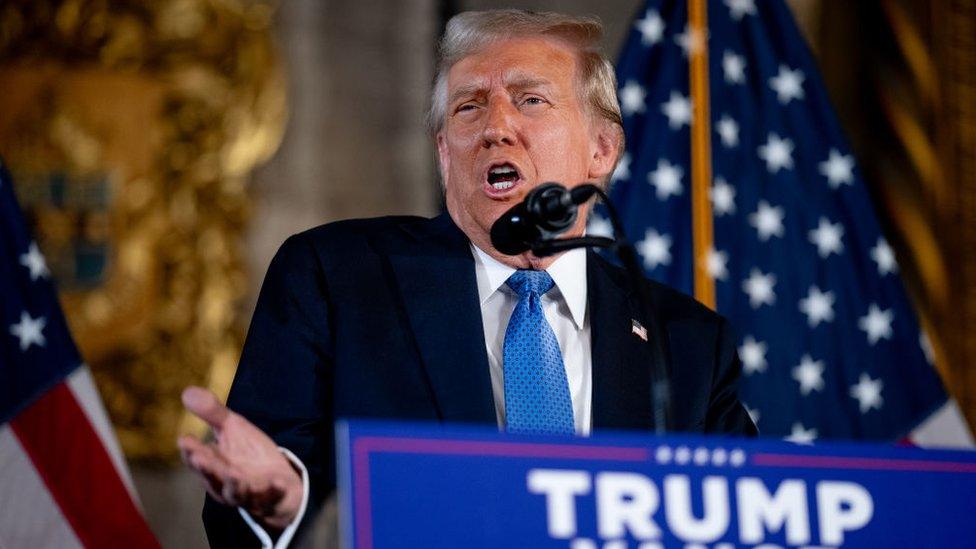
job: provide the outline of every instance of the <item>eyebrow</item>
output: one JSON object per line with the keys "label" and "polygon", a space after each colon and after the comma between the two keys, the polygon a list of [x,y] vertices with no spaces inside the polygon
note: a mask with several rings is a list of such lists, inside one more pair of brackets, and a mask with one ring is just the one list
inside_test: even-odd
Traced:
{"label": "eyebrow", "polygon": [[[505,74],[503,78],[505,81],[505,88],[511,90],[521,90],[539,87],[548,87],[552,84],[549,80],[521,72],[521,71],[514,70]],[[482,82],[463,85],[450,94],[448,101],[448,105],[453,105],[459,98],[471,95],[482,95],[486,93],[487,86]]]}

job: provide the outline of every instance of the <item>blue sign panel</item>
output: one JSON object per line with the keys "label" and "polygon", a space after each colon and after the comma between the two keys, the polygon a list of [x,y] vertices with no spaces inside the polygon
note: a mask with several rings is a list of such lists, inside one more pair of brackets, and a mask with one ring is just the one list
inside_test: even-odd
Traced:
{"label": "blue sign panel", "polygon": [[354,421],[339,425],[341,528],[345,547],[359,549],[403,548],[556,547],[574,549],[650,549],[660,547],[835,547],[839,546],[972,547],[976,541],[976,452],[942,451],[860,444],[799,445],[777,441],[685,436],[600,435],[589,438],[515,436],[484,428],[440,427]]}

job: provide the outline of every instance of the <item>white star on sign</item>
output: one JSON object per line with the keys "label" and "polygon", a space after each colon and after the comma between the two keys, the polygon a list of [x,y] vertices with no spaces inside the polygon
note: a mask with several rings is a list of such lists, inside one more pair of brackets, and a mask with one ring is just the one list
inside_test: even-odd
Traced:
{"label": "white star on sign", "polygon": [[748,279],[744,280],[742,284],[743,291],[749,295],[750,304],[752,308],[756,309],[763,305],[771,305],[775,303],[776,297],[773,288],[776,282],[776,278],[773,273],[763,274],[760,270],[753,268]]}
{"label": "white star on sign", "polygon": [[812,391],[822,391],[825,385],[823,378],[823,374],[825,367],[823,361],[814,361],[810,355],[805,354],[801,359],[801,363],[792,370],[792,376],[800,384],[800,391],[802,395],[806,396]]}
{"label": "white star on sign", "polygon": [[710,190],[710,197],[712,204],[713,212],[715,216],[721,216],[735,213],[735,189],[721,177],[717,177],[714,181],[714,185]]}
{"label": "white star on sign", "polygon": [[33,318],[25,311],[23,310],[19,323],[11,325],[9,332],[19,339],[20,351],[26,351],[33,343],[43,348],[47,342],[42,332],[47,320],[43,317]]}
{"label": "white star on sign", "polygon": [[630,177],[630,169],[631,157],[629,153],[624,153],[620,159],[611,176],[611,183],[622,180],[628,180]]}
{"label": "white star on sign", "polygon": [[739,127],[735,120],[725,114],[723,115],[716,125],[716,130],[720,137],[723,147],[730,148],[737,146],[738,142]]}
{"label": "white star on sign", "polygon": [[877,263],[879,275],[883,276],[892,273],[896,273],[898,270],[896,260],[892,249],[883,237],[879,237],[877,244],[870,251],[870,256]]}
{"label": "white star on sign", "polygon": [[789,139],[782,139],[775,133],[769,133],[766,144],[762,145],[758,147],[758,154],[766,163],[767,170],[772,173],[777,173],[781,168],[792,169],[793,167],[792,152],[794,148],[793,142]]}
{"label": "white star on sign", "polygon": [[835,299],[832,291],[822,292],[815,286],[811,286],[807,297],[799,300],[799,308],[807,317],[809,326],[812,328],[816,327],[820,322],[829,322],[833,320],[834,316],[833,306]]}
{"label": "white star on sign", "polygon": [[761,341],[757,342],[752,336],[747,336],[738,350],[743,367],[743,372],[747,375],[757,372],[764,372],[767,368],[767,362],[765,356],[767,349],[767,344]]}
{"label": "white star on sign", "polygon": [[644,239],[637,243],[636,247],[638,252],[643,257],[645,269],[653,269],[660,265],[669,265],[671,261],[670,247],[672,240],[668,234],[659,235],[655,229],[647,229]]}
{"label": "white star on sign", "polygon": [[771,236],[782,237],[784,230],[783,222],[785,214],[783,208],[778,206],[774,207],[764,200],[760,200],[756,212],[749,215],[749,222],[757,229],[758,237],[761,241],[768,241]]}
{"label": "white star on sign", "polygon": [[699,30],[686,26],[683,32],[676,35],[674,39],[676,44],[682,49],[686,57],[699,51],[703,48],[707,39],[707,35]]}
{"label": "white star on sign", "polygon": [[743,56],[738,55],[731,51],[726,50],[723,55],[722,64],[725,82],[731,84],[739,84],[745,82],[744,68],[745,70],[745,60]]}
{"label": "white star on sign", "polygon": [[652,9],[648,9],[643,18],[635,22],[635,27],[641,34],[641,43],[645,46],[650,46],[659,43],[662,39],[665,26],[664,22],[657,11]]}
{"label": "white star on sign", "polygon": [[821,217],[817,228],[809,232],[809,238],[810,242],[816,245],[820,258],[826,258],[832,253],[837,253],[838,255],[843,252],[844,247],[841,239],[844,233],[843,226],[839,223],[835,224],[831,224],[827,218]]}
{"label": "white star on sign", "polygon": [[647,174],[648,183],[652,185],[656,188],[656,195],[659,200],[667,200],[671,195],[681,195],[683,188],[681,181],[683,174],[683,170],[680,166],[672,165],[665,159],[659,159],[657,168],[653,171]]}
{"label": "white star on sign", "polygon": [[728,254],[725,252],[716,250],[713,248],[709,248],[706,253],[705,260],[705,267],[707,272],[713,279],[720,280],[725,280],[728,274],[727,268]]}
{"label": "white star on sign", "polygon": [[889,309],[882,311],[877,305],[872,303],[867,314],[859,319],[858,324],[859,328],[865,331],[870,345],[874,345],[879,339],[891,339],[893,332],[892,328],[893,316],[893,312]]}
{"label": "white star on sign", "polygon": [[791,70],[787,65],[780,65],[778,74],[769,80],[770,87],[777,93],[778,101],[782,104],[786,104],[793,99],[802,99],[804,95],[802,84],[804,76],[800,69]]}
{"label": "white star on sign", "polygon": [[883,402],[881,394],[883,387],[883,383],[881,379],[871,379],[867,373],[862,373],[857,384],[850,387],[850,396],[858,401],[860,412],[863,414],[872,409],[881,409]]}
{"label": "white star on sign", "polygon": [[27,253],[20,255],[19,259],[19,263],[24,266],[29,270],[31,280],[34,281],[40,278],[46,277],[50,274],[44,258],[35,242],[31,242]]}
{"label": "white star on sign", "polygon": [[728,7],[730,12],[730,16],[737,21],[741,20],[745,14],[754,15],[756,11],[754,0],[725,0],[725,3]]}
{"label": "white star on sign", "polygon": [[854,161],[852,156],[848,155],[842,155],[838,150],[831,148],[828,159],[819,164],[819,172],[827,178],[829,186],[833,189],[838,189],[842,184],[853,185],[853,173]]}
{"label": "white star on sign", "polygon": [[811,429],[807,430],[801,423],[797,422],[793,424],[791,434],[783,439],[786,441],[791,442],[796,444],[809,445],[814,442],[818,435],[817,429]]}
{"label": "white star on sign", "polygon": [[621,109],[624,116],[628,116],[640,112],[644,112],[646,108],[645,103],[646,92],[642,86],[635,81],[629,80],[619,92]]}
{"label": "white star on sign", "polygon": [[611,222],[600,216],[592,213],[587,224],[586,234],[589,236],[593,236],[613,238],[614,234],[613,228]]}
{"label": "white star on sign", "polygon": [[662,104],[661,110],[668,119],[669,127],[673,130],[678,130],[684,125],[688,125],[692,118],[692,112],[690,100],[677,91],[672,91],[667,102]]}

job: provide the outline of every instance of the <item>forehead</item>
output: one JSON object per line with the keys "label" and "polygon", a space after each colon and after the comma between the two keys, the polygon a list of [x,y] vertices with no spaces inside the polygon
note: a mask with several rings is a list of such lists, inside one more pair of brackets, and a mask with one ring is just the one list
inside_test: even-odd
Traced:
{"label": "forehead", "polygon": [[468,86],[488,87],[493,80],[505,83],[516,80],[543,80],[555,85],[563,85],[572,83],[576,69],[576,56],[573,48],[556,40],[538,37],[528,38],[507,39],[493,42],[463,58],[452,66],[448,74],[448,85],[449,91]]}

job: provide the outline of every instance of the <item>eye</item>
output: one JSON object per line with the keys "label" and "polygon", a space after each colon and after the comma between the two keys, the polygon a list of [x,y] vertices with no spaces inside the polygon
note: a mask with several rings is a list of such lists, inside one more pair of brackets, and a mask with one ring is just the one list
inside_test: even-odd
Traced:
{"label": "eye", "polygon": [[528,96],[523,99],[522,104],[525,105],[540,105],[548,103],[546,100],[538,96]]}

